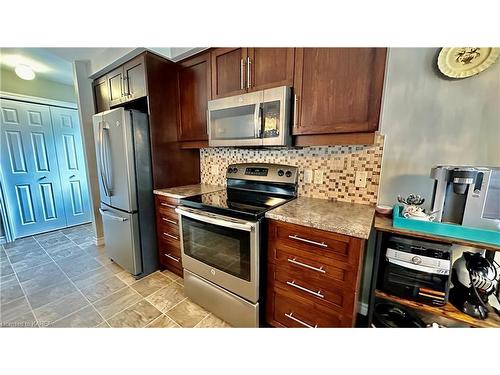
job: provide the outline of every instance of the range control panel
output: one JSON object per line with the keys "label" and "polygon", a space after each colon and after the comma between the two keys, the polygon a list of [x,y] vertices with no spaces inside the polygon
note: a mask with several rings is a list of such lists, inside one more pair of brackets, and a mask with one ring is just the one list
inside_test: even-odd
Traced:
{"label": "range control panel", "polygon": [[226,178],[231,179],[251,180],[265,182],[292,183],[297,183],[298,175],[298,168],[294,166],[275,164],[253,163],[244,163],[240,164],[232,164],[228,166]]}

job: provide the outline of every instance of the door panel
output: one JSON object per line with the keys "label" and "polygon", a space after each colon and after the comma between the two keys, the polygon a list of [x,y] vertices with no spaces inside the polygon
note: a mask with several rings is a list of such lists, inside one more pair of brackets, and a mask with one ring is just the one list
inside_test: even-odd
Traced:
{"label": "door panel", "polygon": [[212,66],[212,99],[234,95],[241,94],[246,92],[246,69],[245,60],[247,56],[246,48],[218,48],[211,52]]}
{"label": "door panel", "polygon": [[103,115],[104,128],[103,137],[105,148],[108,152],[108,156],[106,164],[109,187],[111,191],[110,206],[129,212],[137,210],[137,202],[135,186],[135,172],[132,137],[132,127],[130,111],[126,111],[122,108],[118,108]]}
{"label": "door panel", "polygon": [[126,97],[126,100],[132,100],[141,97],[146,96],[146,80],[144,59],[143,55],[123,65],[124,73],[124,89]]}
{"label": "door panel", "polygon": [[61,183],[59,177],[59,168],[49,107],[41,105],[1,99],[0,103],[1,115],[0,129],[2,150],[6,150],[1,159],[0,163],[5,184],[5,191],[10,215],[13,225],[14,238],[21,237],[61,228],[66,226],[66,221],[62,196]]}
{"label": "door panel", "polygon": [[251,74],[249,78],[250,82],[250,86],[249,91],[253,91],[282,86],[293,86],[294,48],[249,48],[248,55],[251,62]]}
{"label": "door panel", "polygon": [[[68,225],[76,225],[91,221],[91,212],[84,152],[83,148],[83,144],[77,111],[70,109],[51,107],[50,110],[52,118],[58,158],[59,162],[60,176],[63,195],[64,208]],[[79,189],[74,189],[76,184]]]}

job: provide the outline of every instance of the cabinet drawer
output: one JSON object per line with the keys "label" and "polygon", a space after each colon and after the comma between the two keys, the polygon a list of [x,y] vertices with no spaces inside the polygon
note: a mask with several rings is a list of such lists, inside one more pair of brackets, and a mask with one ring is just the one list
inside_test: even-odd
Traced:
{"label": "cabinet drawer", "polygon": [[176,225],[172,224],[169,222],[162,221],[158,221],[157,224],[157,229],[158,235],[165,236],[172,239],[172,241],[176,239],[172,237],[176,237],[178,241],[179,239],[180,241],[179,232],[179,227]]}
{"label": "cabinet drawer", "polygon": [[360,249],[359,240],[350,237],[303,226],[275,221],[272,221],[270,225],[270,237],[271,241],[275,241],[279,244],[283,244],[293,248],[302,250],[304,253],[309,253],[310,257],[322,256],[333,260],[342,261],[356,266],[358,263]]}
{"label": "cabinet drawer", "polygon": [[275,242],[272,248],[269,249],[268,258],[269,262],[274,264],[279,267],[286,269],[294,276],[299,277],[305,281],[314,281],[326,283],[333,283],[341,287],[354,290],[356,286],[356,277],[357,275],[356,268],[347,263],[318,255],[277,242]]}
{"label": "cabinet drawer", "polygon": [[287,292],[277,288],[269,293],[272,300],[270,304],[270,310],[268,310],[268,322],[274,325],[297,328],[314,327],[320,328],[335,327],[348,327],[352,325],[352,318],[341,314],[326,307]]}
{"label": "cabinet drawer", "polygon": [[175,209],[179,203],[178,199],[174,198],[165,197],[165,196],[156,195],[156,204],[157,212],[158,212],[174,220],[178,220],[178,215],[175,211]]}
{"label": "cabinet drawer", "polygon": [[275,270],[269,273],[269,277],[274,279],[274,285],[307,299],[313,300],[326,305],[333,309],[342,313],[352,314],[355,296],[355,292],[349,289],[340,287],[327,279],[305,279],[301,272],[293,269],[277,266],[279,267],[269,267]]}
{"label": "cabinet drawer", "polygon": [[177,234],[170,233],[166,231],[165,230],[161,231],[162,228],[158,228],[158,240],[162,242],[169,245],[169,246],[174,247],[178,249],[180,249],[180,242],[179,235]]}
{"label": "cabinet drawer", "polygon": [[182,264],[181,253],[180,249],[170,245],[170,244],[163,241],[159,241],[159,255],[160,263],[166,266],[172,265],[178,267],[182,269]]}
{"label": "cabinet drawer", "polygon": [[165,225],[169,224],[173,226],[178,226],[178,217],[174,210],[174,213],[175,217],[173,217],[173,216],[170,212],[167,214],[161,211],[158,211],[157,214],[158,225]]}

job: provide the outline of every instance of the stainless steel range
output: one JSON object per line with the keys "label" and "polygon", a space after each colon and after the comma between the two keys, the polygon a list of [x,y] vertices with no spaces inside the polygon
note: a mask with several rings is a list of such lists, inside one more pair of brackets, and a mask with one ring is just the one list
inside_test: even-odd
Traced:
{"label": "stainless steel range", "polygon": [[190,299],[236,327],[258,327],[262,311],[263,289],[264,284],[262,280],[265,268],[262,264],[265,259],[266,226],[264,222],[265,212],[295,198],[297,193],[297,167],[283,165],[259,164],[234,164],[229,166],[226,173],[227,189],[186,198],[180,200],[181,206],[176,209],[179,216],[185,291]]}

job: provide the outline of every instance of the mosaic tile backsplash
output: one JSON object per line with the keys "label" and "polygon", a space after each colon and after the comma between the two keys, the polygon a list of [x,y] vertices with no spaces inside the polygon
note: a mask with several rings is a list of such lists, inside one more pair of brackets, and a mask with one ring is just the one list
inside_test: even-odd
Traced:
{"label": "mosaic tile backsplash", "polygon": [[[200,150],[201,182],[206,184],[225,185],[225,178],[226,170],[229,164],[254,162],[265,163],[273,163],[297,166],[299,170],[299,185],[298,192],[299,196],[335,200],[365,204],[376,204],[377,200],[384,141],[384,135],[377,134],[374,145],[329,146],[282,149],[251,149],[229,148],[206,148]],[[304,169],[311,169],[312,171],[319,170],[323,172],[323,182],[319,184],[313,182],[309,183],[304,182]],[[362,188],[355,187],[355,174],[358,170],[367,172],[366,187]]]}

